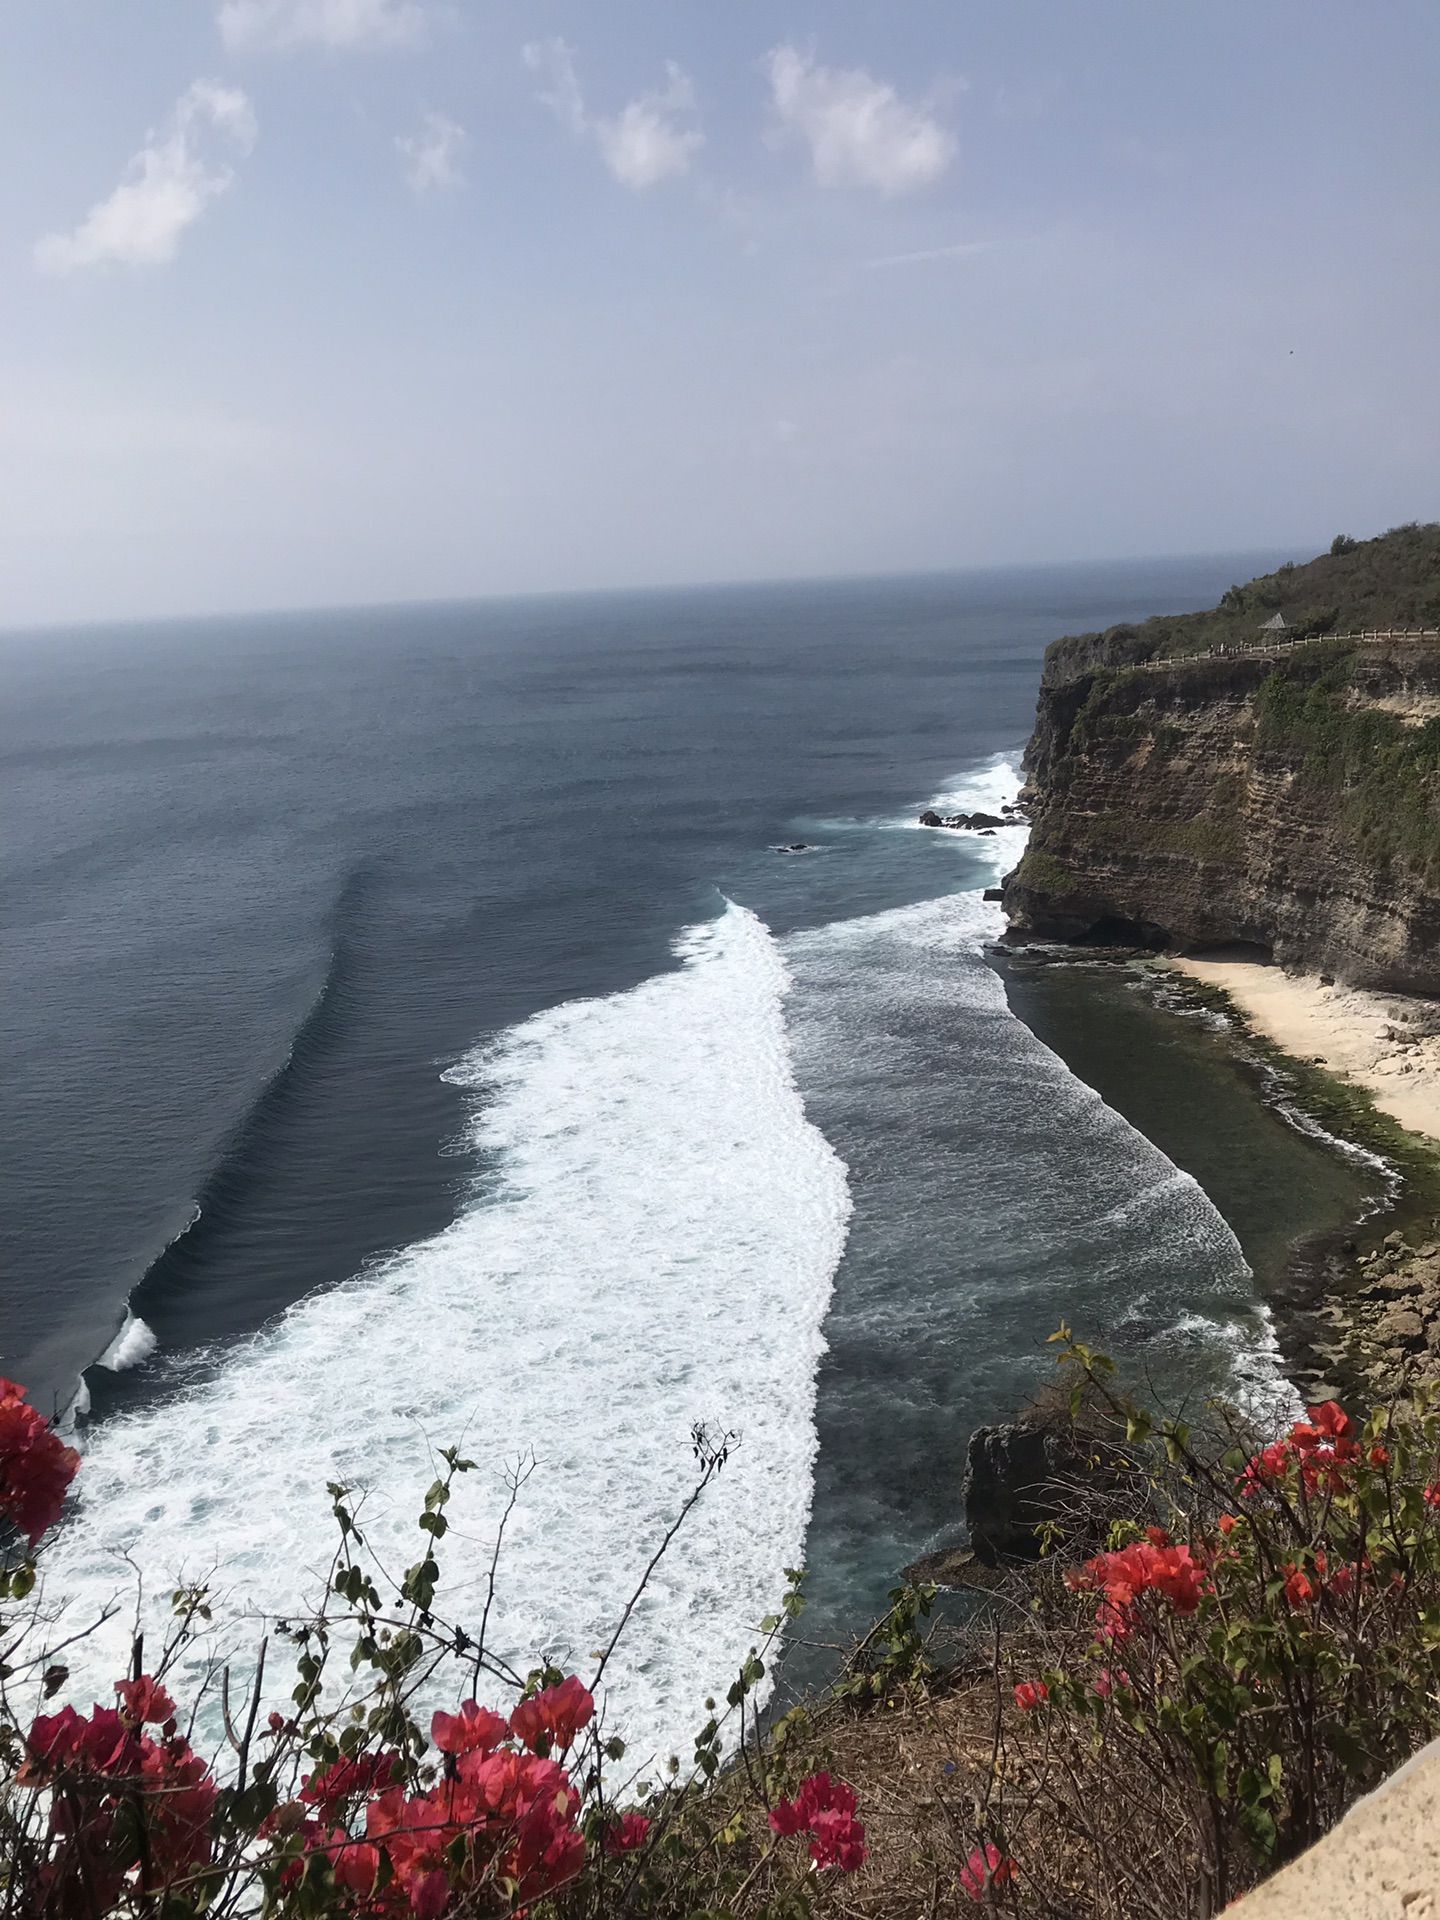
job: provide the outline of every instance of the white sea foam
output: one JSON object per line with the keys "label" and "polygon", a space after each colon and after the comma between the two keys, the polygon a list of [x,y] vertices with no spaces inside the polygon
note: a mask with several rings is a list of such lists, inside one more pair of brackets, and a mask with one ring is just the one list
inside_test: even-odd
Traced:
{"label": "white sea foam", "polygon": [[[959,776],[952,786],[932,796],[919,811],[935,811],[942,815],[977,811],[998,812],[1001,806],[1015,800],[1022,784],[1019,752],[1007,751],[995,755]],[[913,827],[917,819],[907,816],[903,824]]]}
{"label": "white sea foam", "polygon": [[131,1312],[127,1312],[124,1322],[114,1338],[99,1359],[98,1364],[114,1372],[123,1372],[143,1364],[154,1352],[158,1343],[155,1333],[144,1320]]}
{"label": "white sea foam", "polygon": [[[183,1573],[231,1594],[227,1610],[288,1611],[321,1580],[334,1538],[325,1481],[367,1486],[366,1536],[391,1567],[417,1558],[414,1516],[432,1473],[431,1447],[458,1441],[486,1470],[461,1483],[444,1549],[443,1611],[476,1624],[507,1460],[532,1447],[539,1459],[508,1533],[491,1644],[526,1668],[545,1651],[587,1665],[691,1484],[690,1426],[699,1419],[739,1432],[742,1443],[669,1552],[610,1675],[610,1721],[642,1752],[681,1740],[709,1687],[724,1686],[802,1549],[813,1477],[815,1368],[849,1208],[845,1169],[806,1116],[793,1079],[782,1014],[788,972],[762,922],[735,905],[680,941],[678,967],[628,992],[543,1012],[461,1063],[449,1077],[474,1092],[473,1139],[494,1168],[451,1227],[325,1295],[307,1298],[187,1392],[104,1423],[87,1438],[80,1510],[48,1557],[48,1589],[92,1610],[115,1592],[124,1549],[161,1594]],[[123,1667],[128,1621],[118,1620],[72,1659],[71,1691],[104,1693]]]}
{"label": "white sea foam", "polygon": [[[890,824],[958,839],[957,829],[919,827],[920,814],[931,811],[944,817],[960,813],[986,812],[998,816],[1003,805],[1015,801],[1022,785],[1019,752],[998,753],[957,779],[949,788],[932,796],[924,805]],[[1030,829],[1024,823],[993,829],[993,837],[980,837],[965,832],[962,843],[969,852],[989,855],[997,879],[1015,867],[1024,851]]]}

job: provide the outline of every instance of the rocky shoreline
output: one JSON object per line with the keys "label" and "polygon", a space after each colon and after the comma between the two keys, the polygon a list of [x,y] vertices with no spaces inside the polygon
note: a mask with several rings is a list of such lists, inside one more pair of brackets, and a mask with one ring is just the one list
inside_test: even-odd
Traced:
{"label": "rocky shoreline", "polygon": [[[1254,1029],[1227,992],[1172,970],[1149,949],[1055,950],[1048,964],[1108,962],[1135,973],[1156,1005],[1178,1018],[1202,1012],[1224,1016],[1226,1046],[1253,1086],[1255,1097],[1338,1152],[1364,1156],[1376,1168],[1375,1204],[1361,1217],[1295,1241],[1285,1273],[1266,1289],[1287,1375],[1308,1405],[1335,1398],[1357,1412],[1429,1380],[1440,1385],[1440,1147],[1378,1111],[1368,1095],[1314,1062],[1291,1056]],[[1069,1483],[1073,1436],[1056,1409],[1039,1402],[1009,1423],[977,1429],[971,1436],[961,1497],[971,1538],[969,1546],[940,1549],[904,1569],[906,1579],[981,1592],[1009,1586],[1020,1563],[1034,1555],[1025,1546],[1037,1520],[1054,1516],[1056,1495]]]}
{"label": "rocky shoreline", "polygon": [[1269,1298],[1288,1374],[1309,1402],[1334,1398],[1368,1404],[1426,1380],[1440,1381],[1440,1146],[1381,1112],[1367,1092],[1326,1069],[1323,1063],[1289,1054],[1255,1028],[1229,992],[1157,967],[1167,977],[1162,990],[1223,1013],[1233,1054],[1255,1079],[1258,1097],[1315,1136],[1373,1160],[1381,1186],[1374,1206],[1347,1226],[1315,1234],[1296,1244],[1284,1280]]}

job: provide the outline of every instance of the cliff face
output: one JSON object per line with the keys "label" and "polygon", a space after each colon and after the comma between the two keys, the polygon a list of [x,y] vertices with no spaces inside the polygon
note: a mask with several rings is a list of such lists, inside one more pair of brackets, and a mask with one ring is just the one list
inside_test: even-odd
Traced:
{"label": "cliff face", "polygon": [[1116,664],[1105,646],[1065,640],[1050,651],[1027,765],[1034,829],[1028,851],[1003,891],[1013,933],[1048,939],[1119,939],[1193,950],[1242,942],[1266,949],[1285,966],[1329,971],[1349,983],[1440,994],[1440,641],[1348,644],[1320,638],[1287,655],[1155,660],[1149,665]]}

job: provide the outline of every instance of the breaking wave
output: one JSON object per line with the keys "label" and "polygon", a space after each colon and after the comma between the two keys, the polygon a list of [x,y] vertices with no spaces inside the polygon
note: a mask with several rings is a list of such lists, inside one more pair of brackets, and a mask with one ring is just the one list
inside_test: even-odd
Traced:
{"label": "breaking wave", "polygon": [[[434,1469],[432,1448],[455,1442],[482,1465],[451,1504],[440,1606],[449,1618],[478,1620],[508,1462],[532,1448],[538,1461],[508,1530],[490,1644],[525,1669],[543,1652],[586,1666],[689,1489],[691,1425],[705,1419],[742,1441],[667,1555],[610,1671],[610,1717],[638,1753],[668,1747],[690,1729],[704,1692],[726,1682],[803,1548],[815,1455],[814,1371],[850,1206],[844,1167],[804,1114],[782,1021],[788,971],[763,923],[734,904],[677,942],[678,967],[627,992],[545,1011],[458,1063],[449,1076],[474,1096],[471,1137],[489,1167],[454,1224],[333,1290],[304,1300],[177,1395],[101,1423],[87,1435],[80,1508],[47,1557],[48,1586],[85,1615],[132,1578],[116,1556],[126,1552],[157,1595],[182,1578],[208,1580],[238,1646],[251,1646],[262,1628],[237,1614],[284,1613],[323,1581],[334,1537],[326,1480],[366,1488],[366,1537],[391,1566],[415,1558],[414,1517]],[[126,1659],[128,1612],[73,1659],[72,1694],[104,1698]]]}

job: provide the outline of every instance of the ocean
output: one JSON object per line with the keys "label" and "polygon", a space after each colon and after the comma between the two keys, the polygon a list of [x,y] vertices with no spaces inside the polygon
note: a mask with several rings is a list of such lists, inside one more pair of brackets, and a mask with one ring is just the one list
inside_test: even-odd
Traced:
{"label": "ocean", "polygon": [[137,1581],[153,1611],[181,1578],[210,1582],[221,1642],[243,1650],[322,1585],[332,1543],[327,1480],[362,1488],[368,1538],[390,1560],[413,1557],[414,1519],[439,1447],[458,1443],[478,1464],[452,1508],[440,1608],[465,1620],[479,1612],[508,1475],[527,1473],[503,1553],[491,1636],[523,1669],[544,1654],[584,1670],[691,1485],[693,1426],[735,1436],[731,1457],[663,1560],[609,1677],[608,1720],[644,1752],[679,1744],[732,1674],[795,1565],[808,1567],[807,1640],[837,1642],[873,1617],[905,1562],[962,1536],[958,1483],[970,1429],[1010,1414],[1048,1370],[1046,1339],[1063,1318],[1174,1393],[1284,1393],[1263,1285],[1290,1234],[1353,1208],[1361,1178],[1263,1109],[1206,1042],[1113,980],[1004,978],[986,952],[1003,923],[983,898],[1024,842],[918,828],[922,808],[993,807],[1016,792],[1044,644],[1062,633],[1209,603],[1256,555],[1172,562],[268,616],[0,637],[4,990],[0,1003],[0,1366],[73,1421],[86,1457],[72,1511],[46,1556],[48,1592],[87,1614],[118,1594],[127,1605],[75,1658],[72,1689],[102,1697],[124,1663]]}

